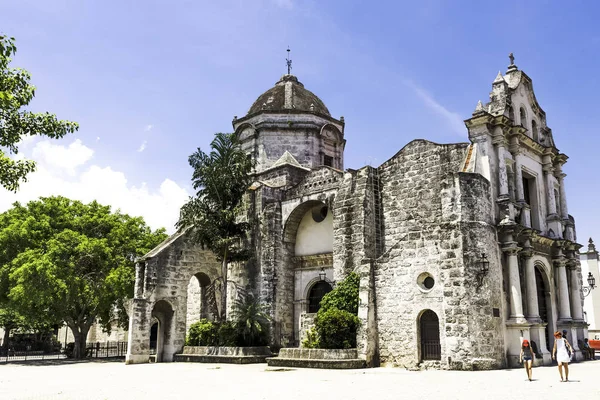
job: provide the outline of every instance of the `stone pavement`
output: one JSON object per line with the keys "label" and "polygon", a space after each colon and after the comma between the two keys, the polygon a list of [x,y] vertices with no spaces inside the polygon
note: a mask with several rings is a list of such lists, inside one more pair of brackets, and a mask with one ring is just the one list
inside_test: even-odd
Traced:
{"label": "stone pavement", "polygon": [[412,372],[401,369],[383,368],[359,370],[323,370],[301,369],[285,370],[267,367],[266,364],[246,365],[175,363],[132,365],[127,366],[120,362],[43,362],[0,365],[0,400],[99,399],[208,399],[215,398],[227,400],[242,399],[296,400],[319,399],[368,400],[395,399],[514,399],[523,397],[550,399],[600,399],[600,360],[571,365],[570,383],[560,383],[557,367],[540,367],[534,369],[534,382],[527,381],[525,371],[520,369],[472,372],[452,371],[431,371]]}

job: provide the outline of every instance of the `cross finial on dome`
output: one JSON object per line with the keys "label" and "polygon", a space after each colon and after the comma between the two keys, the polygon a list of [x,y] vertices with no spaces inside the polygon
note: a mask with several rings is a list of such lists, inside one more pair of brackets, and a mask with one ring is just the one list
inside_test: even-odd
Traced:
{"label": "cross finial on dome", "polygon": [[514,60],[515,58],[512,52],[509,54],[510,64],[510,65],[514,65]]}
{"label": "cross finial on dome", "polygon": [[287,74],[290,75],[291,73],[292,64],[292,60],[289,58],[291,49],[290,51],[290,49],[288,45],[287,52],[287,57],[286,61],[287,67]]}

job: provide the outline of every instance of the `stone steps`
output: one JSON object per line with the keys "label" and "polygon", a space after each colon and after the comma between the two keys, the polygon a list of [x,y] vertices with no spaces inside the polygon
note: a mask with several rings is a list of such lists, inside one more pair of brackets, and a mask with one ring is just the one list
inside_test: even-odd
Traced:
{"label": "stone steps", "polygon": [[268,366],[279,367],[311,368],[328,369],[358,369],[367,367],[365,361],[360,359],[308,359],[292,358],[270,357],[266,359]]}
{"label": "stone steps", "polygon": [[265,363],[268,356],[264,355],[252,355],[248,356],[228,355],[208,355],[186,354],[176,354],[174,357],[174,361],[179,362],[187,362],[210,363],[244,364]]}

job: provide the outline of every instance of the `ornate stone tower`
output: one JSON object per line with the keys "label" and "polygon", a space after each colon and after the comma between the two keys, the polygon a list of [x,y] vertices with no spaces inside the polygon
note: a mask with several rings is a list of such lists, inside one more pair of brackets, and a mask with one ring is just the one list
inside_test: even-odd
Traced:
{"label": "ornate stone tower", "polygon": [[294,75],[286,74],[272,88],[261,94],[251,107],[247,115],[241,118],[234,118],[233,123],[234,131],[241,139],[243,149],[257,160],[257,173],[261,173],[271,168],[287,152],[304,168],[314,168],[324,165],[343,170],[343,155],[345,146],[343,117],[338,120],[332,117],[324,103],[314,94],[305,88]]}

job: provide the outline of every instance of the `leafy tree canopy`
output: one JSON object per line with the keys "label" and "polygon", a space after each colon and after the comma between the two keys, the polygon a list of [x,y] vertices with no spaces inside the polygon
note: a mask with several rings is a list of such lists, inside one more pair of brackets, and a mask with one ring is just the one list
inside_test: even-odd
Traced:
{"label": "leafy tree canopy", "polygon": [[[111,321],[117,318],[125,319],[124,300],[133,296],[135,258],[144,254],[167,237],[163,229],[152,232],[141,218],[134,218],[119,212],[111,213],[110,206],[103,206],[95,202],[85,204],[62,197],[50,197],[30,202],[25,207],[16,202],[13,208],[0,215],[0,289],[0,308],[15,310],[25,320],[40,323],[53,323],[64,321],[72,330],[77,343],[84,345],[88,330],[96,317],[108,331]],[[80,349],[75,345],[75,357],[81,356]]]}
{"label": "leafy tree canopy", "polygon": [[34,113],[24,109],[31,101],[35,95],[35,87],[29,83],[31,76],[26,70],[19,68],[10,68],[11,57],[17,52],[14,38],[0,35],[0,186],[12,191],[16,191],[21,181],[25,181],[27,174],[35,170],[35,162],[31,160],[12,160],[9,155],[18,153],[18,143],[26,136],[42,135],[52,138],[60,138],[77,130],[79,126],[74,122],[58,120],[55,115],[48,113]]}

